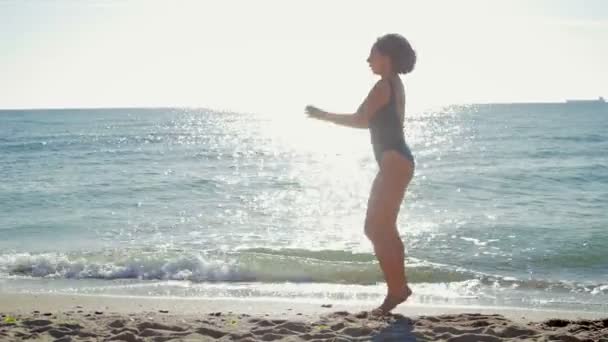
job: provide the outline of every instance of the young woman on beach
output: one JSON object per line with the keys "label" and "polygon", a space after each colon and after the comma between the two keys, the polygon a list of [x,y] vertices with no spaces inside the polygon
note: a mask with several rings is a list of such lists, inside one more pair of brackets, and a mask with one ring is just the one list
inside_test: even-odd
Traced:
{"label": "young woman on beach", "polygon": [[327,112],[310,105],[306,107],[307,114],[312,118],[323,120],[348,127],[369,129],[375,158],[379,166],[379,171],[374,179],[369,198],[365,222],[365,234],[371,241],[388,287],[387,294],[382,304],[372,312],[376,314],[386,314],[408,298],[413,293],[408,285],[404,267],[404,247],[396,225],[398,213],[407,188],[414,174],[415,163],[409,148],[405,141],[403,128],[405,108],[405,97],[404,86],[398,74],[406,74],[412,71],[416,62],[416,55],[409,42],[400,34],[387,34],[377,39],[372,48],[367,61],[373,73],[380,76],[380,80],[375,84],[355,114],[336,114]]}

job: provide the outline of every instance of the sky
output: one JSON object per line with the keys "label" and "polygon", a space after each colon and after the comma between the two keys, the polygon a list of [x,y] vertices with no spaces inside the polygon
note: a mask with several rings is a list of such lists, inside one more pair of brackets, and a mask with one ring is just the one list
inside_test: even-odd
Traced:
{"label": "sky", "polygon": [[269,112],[302,111],[307,103],[335,112],[353,112],[377,79],[369,70],[366,60],[371,46],[384,33],[397,32],[406,37],[417,52],[418,62],[414,71],[403,78],[407,88],[408,107],[417,110],[452,104],[507,102],[563,101],[567,98],[596,98],[608,94],[608,1],[600,0],[450,0],[302,1],[260,0],[254,1],[52,0],[0,0],[0,108],[135,107],[182,106],[246,112]]}

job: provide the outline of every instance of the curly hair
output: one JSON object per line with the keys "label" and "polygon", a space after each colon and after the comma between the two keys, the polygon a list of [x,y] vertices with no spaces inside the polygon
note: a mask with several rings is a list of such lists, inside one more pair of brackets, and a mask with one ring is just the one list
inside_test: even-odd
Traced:
{"label": "curly hair", "polygon": [[411,46],[408,40],[400,34],[393,33],[391,34],[387,34],[377,39],[374,46],[381,54],[390,57],[394,70],[401,74],[406,74],[411,72],[414,68],[416,61],[416,53]]}

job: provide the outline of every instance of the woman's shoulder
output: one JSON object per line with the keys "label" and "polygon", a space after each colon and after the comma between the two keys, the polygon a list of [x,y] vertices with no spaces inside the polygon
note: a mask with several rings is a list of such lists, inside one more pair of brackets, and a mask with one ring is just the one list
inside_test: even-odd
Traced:
{"label": "woman's shoulder", "polygon": [[380,79],[375,83],[373,88],[382,88],[386,90],[396,89],[397,90],[405,91],[405,86],[398,74],[394,77],[390,78],[382,78]]}
{"label": "woman's shoulder", "polygon": [[371,89],[370,92],[369,96],[371,97],[372,96],[378,98],[387,98],[389,97],[391,93],[392,85],[389,80],[383,79],[379,79],[374,85]]}

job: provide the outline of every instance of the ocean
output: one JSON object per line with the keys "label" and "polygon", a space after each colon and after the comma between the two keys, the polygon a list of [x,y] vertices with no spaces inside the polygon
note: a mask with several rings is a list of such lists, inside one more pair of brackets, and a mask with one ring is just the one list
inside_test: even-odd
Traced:
{"label": "ocean", "polygon": [[[203,298],[267,299],[326,303],[345,301],[378,304],[386,293],[383,278],[362,227],[367,199],[376,168],[367,130],[350,129],[308,119],[301,113],[274,115],[209,110],[200,108],[152,108],[134,109],[0,110],[0,292]],[[398,225],[406,247],[406,271],[415,294],[410,300],[413,304],[516,307],[608,312],[608,105],[565,104],[498,104],[453,106],[406,115],[406,138],[416,158],[417,170],[402,206]]]}

